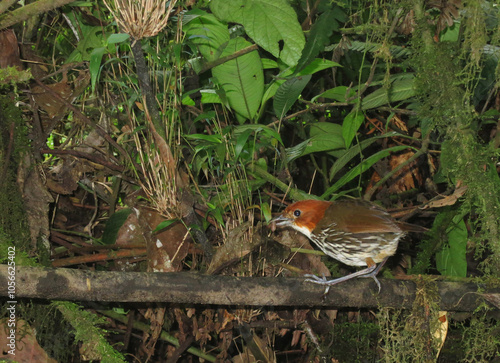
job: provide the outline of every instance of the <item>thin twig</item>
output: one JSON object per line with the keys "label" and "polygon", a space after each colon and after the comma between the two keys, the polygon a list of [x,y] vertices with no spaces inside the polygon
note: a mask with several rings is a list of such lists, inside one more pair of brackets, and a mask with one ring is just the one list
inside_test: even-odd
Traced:
{"label": "thin twig", "polygon": [[253,51],[258,50],[258,46],[255,44],[252,45],[247,47],[235,52],[235,53],[229,55],[218,59],[212,62],[205,64],[200,71],[199,74],[201,74],[217,66],[239,57],[243,55],[247,54]]}

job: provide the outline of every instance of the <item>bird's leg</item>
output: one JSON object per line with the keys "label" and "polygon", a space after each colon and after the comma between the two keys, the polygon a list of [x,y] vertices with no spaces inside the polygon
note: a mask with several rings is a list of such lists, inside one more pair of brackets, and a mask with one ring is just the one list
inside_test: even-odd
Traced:
{"label": "bird's leg", "polygon": [[348,280],[358,277],[363,277],[361,278],[369,277],[373,278],[378,287],[379,293],[381,289],[380,283],[376,277],[378,273],[387,260],[387,258],[385,259],[377,266],[375,262],[370,258],[366,260],[368,267],[351,274],[335,279],[327,280],[325,276],[319,277],[315,275],[309,274],[303,275],[307,278],[305,281],[311,282],[322,285],[328,286],[324,294],[328,293],[329,287]]}
{"label": "bird's leg", "polygon": [[376,268],[372,271],[363,275],[359,276],[361,278],[365,278],[369,277],[373,278],[376,283],[378,287],[378,291],[380,294],[381,287],[380,283],[376,277],[376,276],[382,268],[388,259],[388,257],[385,258],[385,259],[380,262],[378,266],[376,266],[375,262],[370,258],[367,259],[367,263],[370,267],[370,264],[375,264]]}

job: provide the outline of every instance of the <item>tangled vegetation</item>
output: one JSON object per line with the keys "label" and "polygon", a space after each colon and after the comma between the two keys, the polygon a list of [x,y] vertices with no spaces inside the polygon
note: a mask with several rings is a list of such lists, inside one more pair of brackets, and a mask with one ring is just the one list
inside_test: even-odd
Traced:
{"label": "tangled vegetation", "polygon": [[498,282],[500,267],[500,94],[499,90],[500,14],[496,3],[484,0],[413,1],[245,0],[107,0],[46,2],[41,0],[27,4],[6,1],[0,5],[0,187],[0,202],[6,212],[0,216],[0,258],[5,264],[9,247],[16,246],[16,264],[75,268],[101,271],[196,272],[237,276],[293,276],[304,273],[347,274],[348,268],[330,259],[302,251],[310,248],[305,237],[271,231],[266,223],[292,199],[357,197],[376,202],[404,220],[430,229],[425,235],[408,235],[384,272],[385,277],[416,275],[417,295],[410,311],[381,306],[377,311],[347,309],[330,310],[197,306],[84,305],[55,301],[49,305],[29,300],[18,302],[25,347],[60,361],[147,362],[202,361],[365,362],[490,361],[500,354],[498,315],[485,303],[473,313],[441,312],[434,275]]}

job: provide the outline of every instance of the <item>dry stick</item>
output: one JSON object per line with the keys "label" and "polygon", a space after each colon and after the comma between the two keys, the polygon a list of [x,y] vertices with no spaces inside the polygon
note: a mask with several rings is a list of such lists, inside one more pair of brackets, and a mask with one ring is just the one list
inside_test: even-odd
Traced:
{"label": "dry stick", "polygon": [[409,165],[419,157],[427,152],[430,141],[430,134],[429,132],[422,142],[422,147],[413,155],[403,163],[400,164],[390,172],[388,173],[382,178],[369,190],[365,193],[364,198],[366,200],[370,200],[376,190],[391,177],[398,174],[400,170]]}
{"label": "dry stick", "polygon": [[0,14],[5,12],[8,8],[17,2],[17,0],[4,0],[0,2]]}
{"label": "dry stick", "polygon": [[[13,25],[29,19],[39,14],[42,14],[67,4],[74,2],[76,0],[39,0],[21,7],[14,10],[0,15],[0,30],[7,28]],[[6,0],[2,0],[2,4],[3,2]]]}
{"label": "dry stick", "polygon": [[153,93],[153,89],[149,78],[149,74],[142,48],[142,44],[140,39],[131,38],[131,47],[136,65],[136,71],[141,92],[146,102],[145,106],[150,116],[152,122],[157,133],[164,139],[166,139],[166,134],[164,125],[162,123],[156,97]]}
{"label": "dry stick", "polygon": [[127,249],[116,251],[110,251],[108,252],[89,255],[79,256],[69,258],[61,259],[56,260],[52,262],[52,267],[60,267],[74,265],[78,264],[95,262],[118,259],[122,258],[137,257],[146,257],[146,248],[139,248],[137,249]]}
{"label": "dry stick", "polygon": [[[313,104],[308,108],[294,113],[283,118],[282,120],[288,120],[292,118],[296,117],[302,114],[313,111],[314,110],[329,107],[333,107],[348,106],[351,104],[347,102],[332,102],[334,103],[329,103]],[[277,120],[267,126],[270,126],[275,123],[279,122],[281,120]]]}
{"label": "dry stick", "polygon": [[110,162],[96,155],[78,151],[69,149],[60,150],[54,149],[40,149],[40,152],[44,154],[63,155],[71,155],[80,158],[86,159],[96,164],[99,164],[111,170],[116,171],[121,173],[124,171],[124,167],[122,165],[118,165]]}
{"label": "dry stick", "polygon": [[276,177],[272,175],[265,170],[259,166],[255,164],[251,164],[248,169],[252,173],[253,173],[271,183],[284,192],[289,194],[292,200],[302,200],[306,199],[306,193],[302,193],[296,189],[291,188]]}
{"label": "dry stick", "polygon": [[[210,362],[215,362],[217,358],[204,352],[199,349],[190,346],[187,350],[188,353],[195,355],[206,360]],[[124,324],[128,324],[128,318],[111,310],[106,311],[100,311],[98,312],[113,319],[121,322]],[[168,342],[172,344],[177,347],[179,347],[180,343],[178,339],[170,335],[163,330],[160,335],[160,339]],[[149,325],[138,321],[133,321],[133,328],[143,331],[149,331],[150,327]]]}
{"label": "dry stick", "polygon": [[252,45],[235,52],[235,53],[229,55],[218,59],[210,63],[205,64],[202,68],[199,73],[200,74],[209,70],[210,69],[222,64],[226,62],[256,50],[258,50],[258,46],[256,44]]}

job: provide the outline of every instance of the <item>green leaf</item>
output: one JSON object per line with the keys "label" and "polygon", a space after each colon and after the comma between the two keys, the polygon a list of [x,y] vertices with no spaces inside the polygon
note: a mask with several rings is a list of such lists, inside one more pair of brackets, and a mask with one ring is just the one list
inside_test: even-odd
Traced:
{"label": "green leaf", "polygon": [[220,144],[222,143],[221,139],[221,135],[213,135],[195,134],[186,134],[183,136],[187,139],[192,140],[200,140],[207,141],[214,144]]}
{"label": "green leaf", "polygon": [[306,75],[310,75],[320,71],[326,69],[334,67],[343,67],[339,63],[324,59],[316,58],[306,66],[299,72],[298,72],[297,76]]}
{"label": "green leaf", "polygon": [[347,148],[350,146],[359,128],[364,120],[364,114],[358,111],[354,110],[344,118],[342,129],[342,135],[344,139]]}
{"label": "green leaf", "polygon": [[118,235],[119,230],[123,225],[132,211],[132,208],[125,208],[115,212],[111,216],[107,221],[103,232],[102,241],[104,244],[108,245],[116,243],[116,239]]}
{"label": "green leaf", "polygon": [[272,214],[271,209],[268,203],[266,202],[262,203],[261,202],[260,209],[261,211],[263,216],[264,216],[265,221],[268,222],[272,219]]}
{"label": "green leaf", "polygon": [[[264,78],[262,64],[257,51],[252,51],[216,67],[211,71],[224,91],[230,106],[243,120],[248,119],[252,120],[256,114],[261,103],[262,96],[264,91]],[[230,40],[227,46],[222,53],[221,57],[227,56],[251,45],[251,44],[241,37],[238,37]]]}
{"label": "green leaf", "polygon": [[261,61],[263,65],[263,69],[271,69],[278,68],[278,64],[276,61],[266,58],[261,58]]}
{"label": "green leaf", "polygon": [[330,38],[334,30],[339,30],[339,24],[336,19],[334,14],[335,10],[329,9],[321,14],[311,28],[300,59],[299,60],[295,72],[299,72],[321,52],[324,50],[325,45],[330,44]]}
{"label": "green leaf", "polygon": [[223,103],[219,95],[215,90],[211,89],[208,89],[204,90],[200,90],[201,96],[201,100],[199,101],[203,104],[216,103],[221,104]]}
{"label": "green leaf", "polygon": [[353,96],[354,92],[351,88],[349,95],[347,93],[349,89],[345,86],[339,86],[334,88],[333,88],[326,91],[317,96],[316,96],[310,101],[314,102],[319,98],[324,98],[333,99],[340,102],[345,102],[346,100],[346,96],[348,97]]}
{"label": "green leaf", "polygon": [[97,80],[100,74],[101,67],[100,67],[102,59],[103,56],[106,50],[103,46],[99,48],[95,48],[92,52],[90,58],[89,71],[91,75],[92,94],[93,93],[94,93]]}
{"label": "green leaf", "polygon": [[299,157],[315,152],[322,152],[343,149],[345,148],[344,140],[341,134],[341,126],[337,124],[323,122],[312,124],[310,130],[311,138],[293,147],[286,149],[286,155],[287,163]]}
{"label": "green leaf", "polygon": [[247,130],[243,132],[238,136],[235,147],[234,156],[234,160],[238,160],[239,156],[244,148],[247,142],[248,138],[253,132],[253,130],[249,129],[247,129]]}
{"label": "green leaf", "polygon": [[459,38],[460,30],[460,24],[459,22],[455,22],[451,27],[446,27],[440,34],[440,41],[442,42],[446,41],[453,42],[457,42]]}
{"label": "green leaf", "polygon": [[348,149],[339,157],[330,170],[329,176],[330,182],[334,178],[337,173],[347,165],[347,163],[360,154],[362,150],[363,150],[377,140],[381,138],[392,137],[396,136],[403,137],[408,137],[395,132],[389,132],[382,135],[374,136],[368,139],[362,141],[358,144],[352,146]]}
{"label": "green leaf", "polygon": [[283,117],[293,105],[298,98],[305,87],[310,80],[312,75],[304,75],[306,76],[295,77],[288,80],[279,87],[274,97],[274,103],[273,103],[275,115],[279,118]]}
{"label": "green leaf", "polygon": [[231,22],[238,23],[243,25],[244,21],[244,17],[243,13],[245,9],[246,5],[246,1],[242,0],[236,1],[213,0],[210,4],[210,9],[215,16],[221,20],[227,22]]}
{"label": "green leaf", "polygon": [[[468,232],[463,217],[465,216],[461,213],[454,216],[451,223],[446,230],[447,242],[436,254],[436,266],[438,270],[442,275],[451,276],[466,277],[467,270],[466,251]],[[434,224],[442,222],[447,218],[442,218],[441,214],[447,214],[451,212],[441,212],[436,218]]]}
{"label": "green leaf", "polygon": [[222,23],[213,15],[197,9],[189,12],[188,14],[193,16],[189,18],[190,20],[184,26],[184,30],[186,33],[187,39],[194,44],[205,59],[210,62],[218,59],[223,49],[225,44],[229,41],[230,37],[229,32],[226,25]]}
{"label": "green leaf", "polygon": [[153,233],[156,233],[168,227],[178,221],[178,219],[169,219],[171,220],[166,220],[159,223],[155,229],[154,228]]}
{"label": "green leaf", "polygon": [[263,105],[271,98],[276,94],[276,92],[282,84],[286,82],[286,77],[290,76],[293,72],[289,69],[286,70],[280,73],[279,77],[276,78],[268,84],[267,89],[266,89],[262,99],[262,105]]}
{"label": "green leaf", "polygon": [[409,78],[407,77],[405,78],[396,80],[392,82],[389,88],[385,87],[378,89],[372,93],[363,98],[361,106],[361,110],[366,110],[378,107],[395,102],[403,101],[412,97],[415,95],[414,79],[413,77]]}
{"label": "green leaf", "polygon": [[[91,53],[94,49],[99,48],[104,46],[105,42],[105,35],[103,35],[102,27],[92,27],[81,24],[80,26],[82,33],[81,39],[78,43],[77,47],[68,57],[65,61],[65,65],[74,62],[89,61],[91,57]],[[69,12],[67,16],[70,16]]]}
{"label": "green leaf", "polygon": [[123,33],[118,33],[120,34],[112,34],[108,37],[107,42],[108,46],[110,44],[114,44],[123,42],[129,39],[131,35]]}
{"label": "green leaf", "polygon": [[[247,34],[253,41],[289,66],[296,66],[305,43],[305,40],[301,26],[297,19],[296,13],[287,0],[235,0],[231,1],[223,0],[211,0],[210,7],[213,13],[220,19],[229,22],[235,22],[243,25]],[[282,49],[280,49],[280,43],[282,43]]]}
{"label": "green leaf", "polygon": [[374,164],[383,158],[389,156],[391,152],[395,152],[409,148],[403,144],[402,146],[397,146],[380,151],[364,160],[353,168],[352,168],[341,178],[332,186],[326,190],[321,197],[321,199],[326,199],[330,195],[334,193],[356,177],[358,176],[367,170]]}
{"label": "green leaf", "polygon": [[247,130],[250,130],[256,133],[262,132],[269,137],[273,139],[275,139],[281,144],[283,144],[281,137],[277,131],[270,127],[264,125],[258,124],[247,124],[245,125],[240,125],[235,127],[234,130],[234,135],[237,136],[241,135],[243,133],[247,132]]}

